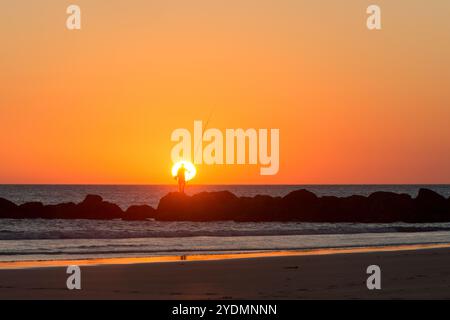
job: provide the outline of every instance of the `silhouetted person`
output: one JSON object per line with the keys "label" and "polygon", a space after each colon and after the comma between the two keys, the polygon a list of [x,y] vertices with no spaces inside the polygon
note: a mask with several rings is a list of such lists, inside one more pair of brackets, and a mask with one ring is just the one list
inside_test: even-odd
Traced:
{"label": "silhouetted person", "polygon": [[177,177],[179,190],[180,193],[184,193],[185,186],[186,182],[185,176],[186,172],[186,167],[185,169],[184,164],[182,164],[179,169],[178,168],[176,179]]}

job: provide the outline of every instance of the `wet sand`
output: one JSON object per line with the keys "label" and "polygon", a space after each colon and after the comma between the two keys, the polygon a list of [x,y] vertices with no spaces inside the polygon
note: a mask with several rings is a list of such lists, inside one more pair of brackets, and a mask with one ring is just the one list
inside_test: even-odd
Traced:
{"label": "wet sand", "polygon": [[[409,246],[336,250],[319,250],[299,252],[277,252],[247,256],[188,256],[184,261],[177,257],[171,257],[172,261],[163,262],[146,258],[103,260],[65,261],[53,262],[53,264],[35,262],[24,264],[0,264],[0,299],[450,299],[450,245],[427,246]],[[66,286],[67,275],[65,265],[76,264],[81,266],[81,290],[68,290]],[[381,290],[368,290],[366,285],[367,275],[366,270],[368,266],[374,264],[381,267]]]}

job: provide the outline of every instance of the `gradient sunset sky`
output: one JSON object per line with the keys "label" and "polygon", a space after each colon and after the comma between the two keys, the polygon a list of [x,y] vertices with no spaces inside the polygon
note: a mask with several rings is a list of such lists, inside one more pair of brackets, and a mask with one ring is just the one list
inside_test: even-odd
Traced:
{"label": "gradient sunset sky", "polygon": [[[0,5],[0,183],[123,183],[130,184],[173,183],[170,173],[171,132],[178,127],[192,130],[193,120],[206,120],[212,112],[209,128],[280,128],[280,172],[274,176],[259,176],[259,166],[199,166],[195,183],[214,184],[288,183],[293,184],[404,183],[450,183],[450,0],[343,1],[326,0],[244,0],[240,1],[182,0],[87,0],[59,1],[1,0]],[[65,27],[67,5],[79,4],[82,11],[82,31],[68,31]],[[366,9],[369,4],[381,5],[383,31],[369,31],[366,27]]]}

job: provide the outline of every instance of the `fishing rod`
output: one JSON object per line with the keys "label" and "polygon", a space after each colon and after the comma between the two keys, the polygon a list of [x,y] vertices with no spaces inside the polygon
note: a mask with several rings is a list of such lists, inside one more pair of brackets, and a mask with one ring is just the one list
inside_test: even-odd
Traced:
{"label": "fishing rod", "polygon": [[[214,109],[213,108],[210,112],[206,122],[204,128],[202,128],[202,132],[206,131],[207,129],[213,114]],[[201,144],[199,143],[197,146],[196,150],[194,152],[194,159],[195,159],[198,153],[199,147],[200,149]],[[201,138],[203,139],[203,135]]]}

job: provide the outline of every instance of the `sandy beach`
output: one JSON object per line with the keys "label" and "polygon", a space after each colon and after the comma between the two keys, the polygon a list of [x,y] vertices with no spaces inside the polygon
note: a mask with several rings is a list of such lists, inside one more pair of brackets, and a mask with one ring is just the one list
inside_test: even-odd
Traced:
{"label": "sandy beach", "polygon": [[[355,250],[306,252],[302,254],[289,253],[237,258],[231,257],[202,260],[141,263],[137,260],[98,261],[86,263],[80,262],[82,275],[82,289],[69,291],[66,287],[67,276],[65,265],[69,261],[60,261],[61,266],[31,265],[2,265],[0,271],[0,299],[7,299],[450,299],[450,248],[444,247],[424,247],[370,248]],[[380,266],[382,290],[368,290],[366,286],[366,268],[374,264]]]}

